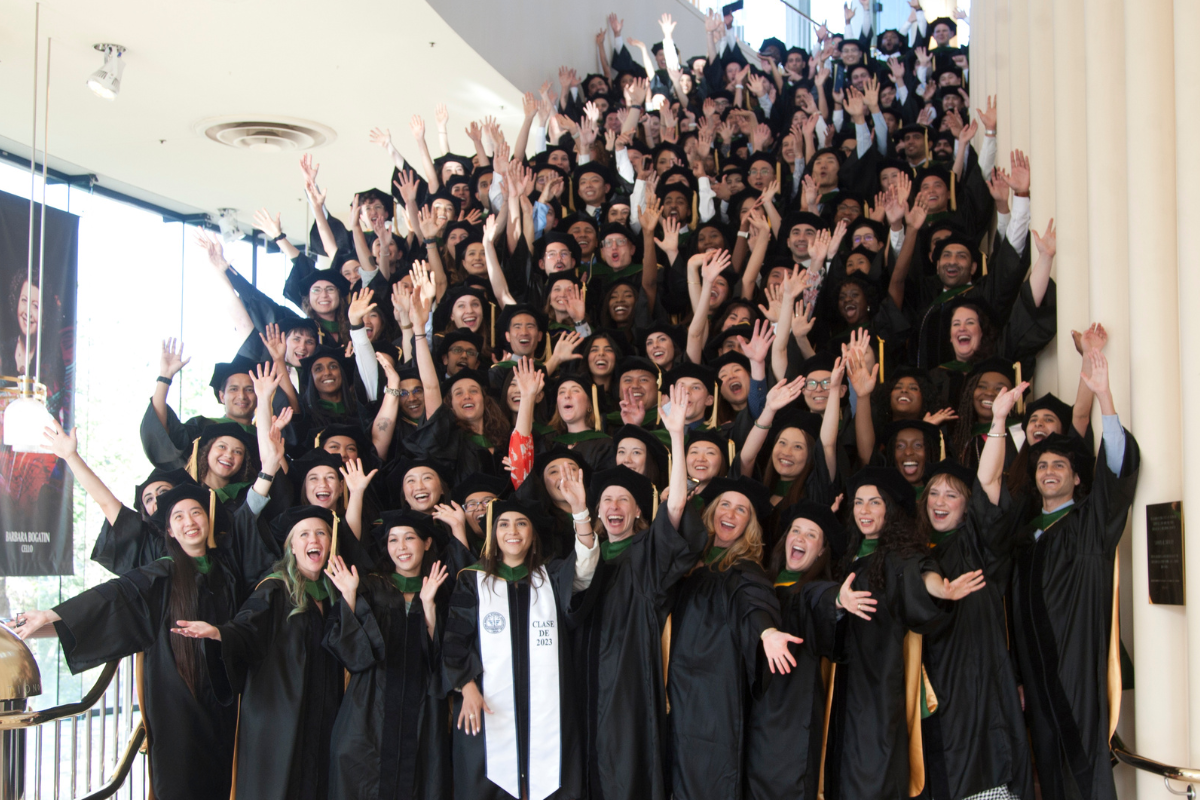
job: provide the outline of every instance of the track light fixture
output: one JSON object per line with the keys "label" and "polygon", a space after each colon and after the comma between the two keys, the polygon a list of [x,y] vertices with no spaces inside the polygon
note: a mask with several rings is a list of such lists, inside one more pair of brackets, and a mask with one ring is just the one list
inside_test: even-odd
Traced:
{"label": "track light fixture", "polygon": [[94,44],[94,49],[105,54],[104,64],[90,76],[87,82],[88,87],[98,96],[107,100],[113,100],[120,91],[121,81],[124,65],[121,57],[126,49],[120,45],[103,43]]}
{"label": "track light fixture", "polygon": [[218,225],[223,242],[229,244],[241,240],[244,234],[238,222],[236,214],[236,209],[230,208],[220,208],[218,211],[220,216],[216,221]]}

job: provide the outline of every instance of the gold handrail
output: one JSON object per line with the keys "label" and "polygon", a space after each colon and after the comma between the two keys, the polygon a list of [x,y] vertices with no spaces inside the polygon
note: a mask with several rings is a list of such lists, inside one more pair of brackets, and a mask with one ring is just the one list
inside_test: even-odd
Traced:
{"label": "gold handrail", "polygon": [[1200,783],[1200,769],[1177,767],[1161,763],[1130,752],[1120,747],[1114,746],[1111,751],[1120,761],[1132,767],[1166,778],[1182,782],[1195,783]]}
{"label": "gold handrail", "polygon": [[0,730],[8,730],[28,728],[56,720],[81,714],[89,710],[97,703],[107,690],[118,668],[119,660],[115,660],[105,664],[93,687],[79,701],[41,710],[6,711],[0,713]]}
{"label": "gold handrail", "polygon": [[128,777],[134,761],[145,738],[145,730],[143,722],[139,721],[129,738],[121,758],[108,782],[93,792],[85,796],[79,800],[105,800],[115,794]]}

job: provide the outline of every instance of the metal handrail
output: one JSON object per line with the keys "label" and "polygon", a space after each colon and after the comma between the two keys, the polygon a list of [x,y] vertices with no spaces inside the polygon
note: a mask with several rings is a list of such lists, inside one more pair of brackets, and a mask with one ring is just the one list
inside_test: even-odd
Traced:
{"label": "metal handrail", "polygon": [[130,735],[120,761],[109,780],[102,787],[80,799],[81,800],[105,800],[115,794],[128,777],[139,750],[145,739],[145,730],[144,723],[140,722]]}
{"label": "metal handrail", "polygon": [[7,730],[29,728],[45,723],[81,714],[91,709],[104,695],[117,671],[119,659],[106,663],[92,688],[79,701],[41,710],[12,711],[0,712],[0,730]]}
{"label": "metal handrail", "polygon": [[[1112,746],[1112,753],[1120,761],[1131,767],[1163,777],[1167,790],[1173,794],[1185,796],[1191,800],[1197,796],[1193,783],[1200,783],[1200,769],[1177,767],[1161,763],[1130,752],[1119,746]],[[1188,784],[1187,789],[1183,791],[1178,791],[1171,786],[1171,781],[1175,781]]]}

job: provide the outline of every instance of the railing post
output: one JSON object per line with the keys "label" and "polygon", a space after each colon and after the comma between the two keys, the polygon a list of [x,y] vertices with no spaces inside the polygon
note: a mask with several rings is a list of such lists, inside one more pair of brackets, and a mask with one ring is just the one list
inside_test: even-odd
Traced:
{"label": "railing post", "polygon": [[[24,796],[25,765],[25,730],[10,730],[0,735],[0,800],[18,800]],[[0,701],[0,710],[7,711],[11,710],[22,711],[26,709],[26,699]]]}

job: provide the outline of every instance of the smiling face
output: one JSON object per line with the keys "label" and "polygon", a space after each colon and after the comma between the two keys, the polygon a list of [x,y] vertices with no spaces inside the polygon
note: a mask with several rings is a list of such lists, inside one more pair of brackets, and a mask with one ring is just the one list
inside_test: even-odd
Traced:
{"label": "smiling face", "polygon": [[460,264],[464,271],[471,275],[482,276],[487,274],[484,245],[479,242],[472,242],[466,246],[461,257]]}
{"label": "smiling face", "polygon": [[142,491],[140,497],[143,510],[147,516],[152,516],[156,513],[157,507],[157,498],[174,487],[169,483],[165,481],[156,481],[147,485]]}
{"label": "smiling face", "polygon": [[704,441],[692,443],[688,448],[685,458],[688,478],[696,481],[703,485],[712,479],[718,477],[724,460],[724,455],[715,443]]}
{"label": "smiling face", "polygon": [[482,419],[484,411],[484,397],[483,392],[478,382],[472,379],[463,379],[454,383],[450,393],[451,409],[457,419],[466,422],[474,422]]}
{"label": "smiling face", "polygon": [[603,525],[610,541],[619,541],[632,535],[635,521],[640,517],[640,512],[632,495],[627,489],[617,486],[608,486],[602,493],[597,506],[597,514]]}
{"label": "smiling face", "polygon": [[359,454],[357,442],[352,437],[346,436],[330,436],[323,441],[322,448],[328,453],[341,455],[344,462],[357,458]]}
{"label": "smiling face", "polygon": [[288,365],[298,368],[302,360],[310,356],[317,346],[317,339],[308,328],[293,328],[287,335],[285,341],[286,347],[285,360]]}
{"label": "smiling face", "polygon": [[949,195],[948,187],[941,177],[934,175],[929,175],[924,178],[920,184],[919,193],[925,200],[930,214],[940,213],[946,211],[948,207]]}
{"label": "smiling face", "polygon": [[[866,297],[860,285],[848,281],[839,290],[837,301],[837,312],[848,325],[862,325],[868,318],[868,306]],[[860,254],[851,257],[863,258]]]}
{"label": "smiling face", "polygon": [[17,309],[18,326],[22,335],[28,338],[36,336],[38,329],[38,316],[40,305],[40,287],[31,287],[29,282],[25,281],[22,285],[18,298]]}
{"label": "smiling face", "polygon": [[428,549],[432,539],[426,540],[419,535],[414,528],[407,526],[395,526],[388,531],[387,544],[387,551],[396,572],[406,577],[415,577],[420,574],[423,558]]}
{"label": "smiling face", "polygon": [[253,415],[257,400],[252,381],[247,373],[239,373],[230,376],[226,381],[224,390],[220,394],[220,399],[225,407],[226,416],[230,419],[237,420],[249,420]]}
{"label": "smiling face", "polygon": [[441,480],[436,471],[428,467],[421,467],[411,468],[405,475],[403,481],[403,489],[405,500],[411,509],[424,513],[430,513],[436,504],[440,502],[443,490]]}
{"label": "smiling face", "polygon": [[510,351],[515,356],[532,356],[536,351],[541,340],[542,335],[536,319],[531,314],[517,314],[511,319],[506,335]]}
{"label": "smiling face", "polygon": [[958,481],[953,481],[944,473],[934,478],[925,491],[926,508],[930,524],[935,531],[942,533],[956,530],[962,522],[965,515],[968,498]]}
{"label": "smiling face", "polygon": [[923,481],[927,456],[925,436],[919,429],[906,428],[898,432],[893,447],[893,460],[900,473],[909,484],[918,485]]}
{"label": "smiling face", "polygon": [[708,387],[698,379],[687,377],[677,379],[676,384],[686,393],[686,408],[685,415],[687,424],[699,421],[705,417],[709,408],[713,403],[713,398]]}
{"label": "smiling face", "polygon": [[788,233],[787,246],[797,264],[809,258],[809,247],[815,239],[817,231],[814,226],[807,224],[799,224],[793,226]]}
{"label": "smiling face", "polygon": [[675,357],[675,343],[667,333],[656,332],[649,334],[646,338],[645,344],[647,357],[658,367],[665,370],[670,368]]}
{"label": "smiling face", "polygon": [[298,571],[309,581],[318,581],[330,553],[331,541],[330,527],[325,521],[315,517],[300,521],[293,527],[288,536],[290,549],[296,561]]}
{"label": "smiling face", "polygon": [[819,525],[808,519],[800,518],[794,520],[787,534],[785,548],[786,568],[791,571],[801,573],[807,572],[825,550],[824,534]]}
{"label": "smiling face", "polygon": [[993,372],[986,372],[981,375],[978,383],[973,393],[973,404],[975,413],[980,421],[990,421],[992,417],[992,406],[995,399],[1000,393],[1013,388],[1011,381],[1004,374]]}
{"label": "smiling face", "polygon": [[574,222],[566,231],[575,239],[581,250],[581,255],[585,258],[589,258],[596,252],[598,243],[597,232],[595,228],[590,224],[586,222]]}
{"label": "smiling face", "polygon": [[802,474],[808,463],[809,455],[809,448],[807,439],[803,431],[797,428],[785,428],[776,440],[771,451],[771,464],[781,480],[794,480]]}
{"label": "smiling face", "polygon": [[973,261],[970,253],[965,246],[957,244],[947,244],[943,249],[937,264],[937,274],[945,288],[953,288],[967,284],[971,279],[973,271]]}
{"label": "smiling face", "polygon": [[874,539],[878,537],[883,528],[886,515],[886,504],[877,487],[868,485],[859,487],[854,497],[852,514],[854,522],[859,531],[868,539]]}
{"label": "smiling face", "polygon": [[460,328],[467,328],[474,332],[479,331],[483,321],[483,305],[477,296],[468,294],[456,299],[451,309],[450,319],[454,326]]}
{"label": "smiling face", "polygon": [[722,547],[729,547],[745,533],[750,520],[754,514],[753,507],[749,499],[739,492],[726,491],[714,500],[716,506],[713,518],[714,532],[715,536],[714,545]]}
{"label": "smiling face", "polygon": [[514,566],[523,562],[533,543],[535,533],[529,518],[518,512],[508,511],[500,515],[495,523],[497,542],[505,563]]}
{"label": "smiling face", "polygon": [[212,441],[208,454],[207,460],[208,472],[228,481],[241,470],[246,456],[246,449],[244,444],[237,438],[230,436],[221,436]]}
{"label": "smiling face", "polygon": [[595,378],[604,378],[612,375],[615,369],[617,352],[613,344],[610,340],[601,337],[593,340],[587,353],[587,362],[589,373]]}
{"label": "smiling face", "polygon": [[1035,482],[1042,497],[1044,510],[1054,510],[1073,497],[1074,489],[1080,482],[1080,477],[1075,472],[1068,457],[1057,453],[1047,452],[1038,457],[1035,474]]}
{"label": "smiling face", "polygon": [[718,374],[720,381],[720,391],[722,396],[732,405],[739,408],[744,406],[748,401],[750,381],[750,374],[741,364],[731,363],[722,366]]}
{"label": "smiling face", "polygon": [[588,205],[597,206],[602,204],[610,188],[601,176],[593,172],[589,172],[578,178],[577,185],[577,191],[581,199]]}
{"label": "smiling face", "polygon": [[[823,413],[829,401],[831,382],[831,372],[827,370],[814,370],[807,377],[803,392],[803,396],[810,411],[817,413]],[[839,399],[844,395],[846,388],[843,384],[839,389]]]}
{"label": "smiling face", "polygon": [[1031,414],[1026,429],[1026,436],[1034,445],[1053,433],[1063,434],[1063,425],[1058,416],[1048,409],[1039,409]]}
{"label": "smiling face", "polygon": [[313,365],[311,379],[319,397],[324,400],[336,401],[341,399],[341,393],[343,378],[341,367],[336,359],[327,356],[317,359]]}
{"label": "smiling face", "polygon": [[619,382],[619,395],[623,397],[627,389],[631,391],[635,400],[640,400],[647,409],[657,406],[658,401],[657,382],[656,376],[642,369],[630,369],[623,373]]}
{"label": "smiling face", "polygon": [[315,466],[307,472],[304,481],[304,499],[306,503],[328,509],[333,509],[342,494],[343,483],[340,473],[328,466]]}
{"label": "smiling face", "polygon": [[639,474],[646,475],[647,449],[644,442],[637,438],[629,437],[621,440],[617,443],[615,459],[617,465],[625,466]]}
{"label": "smiling face", "polygon": [[317,315],[324,319],[332,320],[340,304],[341,297],[337,287],[330,281],[318,280],[309,288],[308,299],[309,305]]}
{"label": "smiling face", "polygon": [[457,214],[454,208],[454,203],[448,199],[442,198],[433,200],[431,209],[435,220],[439,225],[446,222],[454,220]]}
{"label": "smiling face", "polygon": [[559,458],[552,461],[543,468],[543,481],[548,495],[553,502],[558,503],[566,502],[561,490],[561,483],[564,477],[579,471],[579,465],[571,458]]}
{"label": "smiling face", "polygon": [[696,240],[698,252],[708,252],[725,248],[725,241],[720,231],[710,226],[706,226],[697,231]]}
{"label": "smiling face", "polygon": [[168,527],[170,534],[180,545],[186,554],[193,557],[203,556],[207,552],[208,520],[207,511],[194,499],[185,499],[178,502],[172,507],[168,521]]}
{"label": "smiling face", "polygon": [[979,314],[975,309],[964,306],[956,309],[952,315],[950,327],[950,336],[951,344],[956,360],[963,362],[969,361],[979,349],[982,339],[982,329]]}
{"label": "smiling face", "polygon": [[899,419],[910,419],[919,417],[923,412],[923,402],[920,386],[916,379],[909,377],[905,377],[896,381],[890,395],[890,405],[893,417]]}
{"label": "smiling face", "polygon": [[614,324],[620,325],[630,322],[633,318],[636,295],[632,287],[625,284],[617,284],[609,294],[607,303],[608,313]]}

